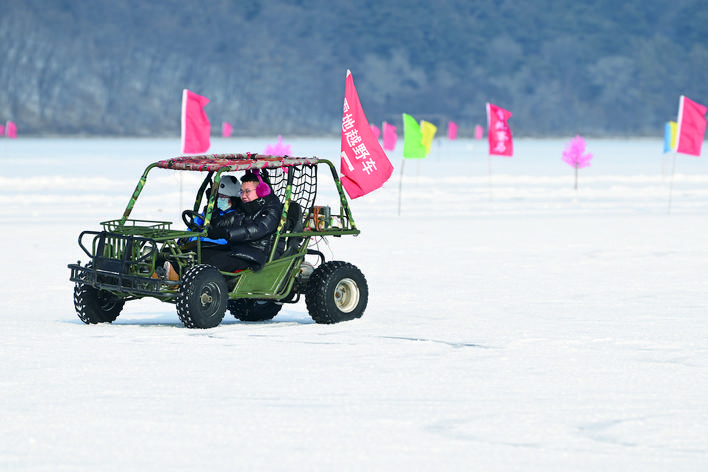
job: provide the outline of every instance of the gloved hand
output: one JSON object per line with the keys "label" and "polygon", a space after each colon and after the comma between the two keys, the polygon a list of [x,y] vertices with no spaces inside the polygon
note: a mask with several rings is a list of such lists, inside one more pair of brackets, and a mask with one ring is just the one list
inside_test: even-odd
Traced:
{"label": "gloved hand", "polygon": [[227,230],[223,228],[211,226],[210,225],[207,235],[210,239],[229,239],[229,235]]}

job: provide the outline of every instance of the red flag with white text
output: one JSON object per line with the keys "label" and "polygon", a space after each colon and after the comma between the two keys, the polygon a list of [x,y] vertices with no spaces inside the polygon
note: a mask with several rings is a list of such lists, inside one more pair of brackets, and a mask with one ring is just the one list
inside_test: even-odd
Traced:
{"label": "red flag with white text", "polygon": [[507,121],[513,113],[487,102],[488,133],[489,149],[489,155],[513,156],[513,142],[512,133]]}
{"label": "red flag with white text", "polygon": [[677,123],[677,131],[676,152],[696,156],[700,156],[707,122],[706,117],[707,107],[695,102],[684,96],[680,96],[679,113]]}
{"label": "red flag with white text", "polygon": [[182,154],[198,154],[206,152],[210,146],[210,138],[211,128],[209,120],[203,108],[209,103],[209,99],[192,92],[184,88],[182,102],[182,118],[181,122],[182,132]]}
{"label": "red flag with white text", "polygon": [[341,152],[341,181],[350,198],[354,199],[367,194],[381,187],[390,177],[393,171],[393,167],[373,132],[365,115],[355,88],[351,72],[347,70],[342,125]]}

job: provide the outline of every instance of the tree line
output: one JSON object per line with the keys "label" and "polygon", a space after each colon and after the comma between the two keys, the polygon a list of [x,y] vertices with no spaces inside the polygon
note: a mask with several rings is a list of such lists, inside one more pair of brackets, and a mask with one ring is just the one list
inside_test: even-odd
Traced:
{"label": "tree line", "polygon": [[179,134],[181,92],[184,87],[211,99],[206,111],[216,131],[223,120],[234,124],[235,135],[332,135],[339,134],[346,69],[351,70],[369,122],[401,124],[401,113],[430,117],[441,126],[449,119],[458,123],[460,135],[472,135],[475,125],[486,123],[485,102],[491,102],[513,112],[510,122],[516,136],[563,136],[571,134],[602,136],[654,136],[662,134],[663,123],[676,117],[679,94],[708,103],[708,9],[700,0],[641,0],[578,2],[571,0],[542,0],[485,2],[478,0],[405,0],[342,2],[327,0],[224,0],[197,3],[178,0],[142,1],[26,0],[5,5],[0,20],[0,121],[14,120],[23,134],[51,135],[171,136]]}

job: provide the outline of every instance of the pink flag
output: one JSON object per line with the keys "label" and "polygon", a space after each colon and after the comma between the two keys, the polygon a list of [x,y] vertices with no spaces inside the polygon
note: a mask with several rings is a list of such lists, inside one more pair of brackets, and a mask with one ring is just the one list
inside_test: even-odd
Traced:
{"label": "pink flag", "polygon": [[381,131],[380,130],[376,125],[372,124],[371,125],[371,129],[373,133],[377,140],[379,139],[381,135]]}
{"label": "pink flag", "polygon": [[0,137],[4,137],[5,135],[5,126],[1,124],[0,125]]}
{"label": "pink flag", "polygon": [[396,127],[385,122],[383,124],[383,150],[393,151],[396,145],[397,139]]}
{"label": "pink flag", "polygon": [[209,100],[184,88],[182,102],[182,118],[181,122],[182,130],[182,154],[197,154],[206,152],[210,146],[210,136],[211,128],[209,120],[203,108],[209,103]]}
{"label": "pink flag", "polygon": [[454,140],[457,138],[457,134],[458,126],[455,122],[450,121],[448,124],[448,139],[450,140]]}
{"label": "pink flag", "polygon": [[512,115],[512,113],[504,109],[491,104],[487,103],[488,132],[489,150],[490,155],[513,156],[513,146],[512,133],[507,121]]}
{"label": "pink flag", "polygon": [[695,102],[684,96],[680,96],[677,135],[676,152],[696,156],[700,156],[706,127],[706,113],[708,109],[705,106]]}
{"label": "pink flag", "polygon": [[231,136],[233,131],[233,127],[230,123],[226,122],[222,122],[222,137],[229,137]]}
{"label": "pink flag", "polygon": [[16,138],[17,136],[17,129],[15,123],[11,121],[7,121],[5,129],[6,135],[7,137],[12,138]]}
{"label": "pink flag", "polygon": [[341,181],[350,198],[355,199],[381,187],[389,178],[393,171],[393,167],[385,154],[371,128],[365,115],[355,88],[351,72],[347,70],[342,123],[341,154],[340,170],[342,174]]}
{"label": "pink flag", "polygon": [[476,125],[475,130],[475,139],[480,140],[483,138],[483,132],[484,134],[483,127],[480,125]]}

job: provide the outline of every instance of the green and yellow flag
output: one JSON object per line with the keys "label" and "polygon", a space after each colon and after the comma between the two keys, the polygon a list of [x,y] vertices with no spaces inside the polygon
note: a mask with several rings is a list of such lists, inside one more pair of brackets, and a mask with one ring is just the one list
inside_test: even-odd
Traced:
{"label": "green and yellow flag", "polygon": [[422,139],[421,141],[423,145],[426,149],[426,154],[429,154],[431,149],[432,141],[437,130],[436,126],[424,120],[421,120],[420,128],[421,128]]}
{"label": "green and yellow flag", "polygon": [[423,136],[421,131],[421,127],[412,116],[404,113],[403,115],[404,131],[404,137],[403,158],[414,158],[418,159],[426,157],[428,151],[422,142]]}

